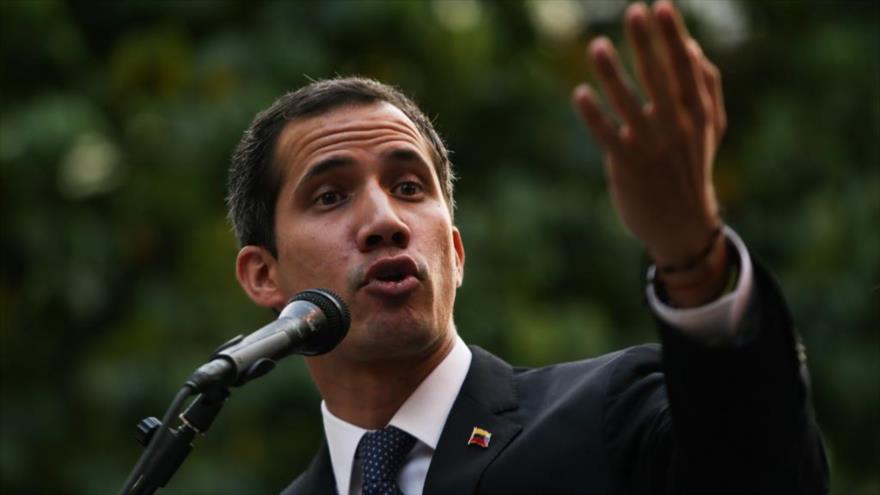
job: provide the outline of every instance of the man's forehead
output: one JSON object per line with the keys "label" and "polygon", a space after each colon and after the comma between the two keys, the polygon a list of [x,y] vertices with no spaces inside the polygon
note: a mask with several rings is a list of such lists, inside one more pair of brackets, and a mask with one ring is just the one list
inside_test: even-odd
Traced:
{"label": "man's forehead", "polygon": [[277,143],[276,154],[278,162],[290,165],[292,160],[298,162],[324,150],[343,147],[348,143],[359,143],[373,139],[382,139],[408,141],[422,151],[428,152],[427,144],[415,125],[399,108],[388,102],[376,102],[364,104],[348,104],[317,115],[295,120],[287,124],[281,132]]}

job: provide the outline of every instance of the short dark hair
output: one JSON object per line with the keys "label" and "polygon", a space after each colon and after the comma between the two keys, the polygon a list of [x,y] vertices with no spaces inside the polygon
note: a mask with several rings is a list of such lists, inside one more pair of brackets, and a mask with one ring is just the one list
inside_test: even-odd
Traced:
{"label": "short dark hair", "polygon": [[412,121],[431,147],[432,159],[451,216],[454,211],[453,185],[454,175],[447,148],[431,122],[413,101],[396,88],[371,79],[356,77],[347,77],[315,81],[297,90],[281,96],[268,108],[258,113],[243,135],[232,156],[227,183],[227,203],[231,222],[240,247],[254,245],[266,247],[273,255],[277,256],[274,227],[275,205],[283,176],[281,168],[275,161],[276,140],[289,122],[327,112],[346,105],[366,105],[379,102],[387,102],[398,108]]}

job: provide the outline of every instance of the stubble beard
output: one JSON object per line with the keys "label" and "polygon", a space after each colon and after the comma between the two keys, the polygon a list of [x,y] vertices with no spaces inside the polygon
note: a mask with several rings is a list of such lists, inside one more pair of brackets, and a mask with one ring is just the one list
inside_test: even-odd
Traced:
{"label": "stubble beard", "polygon": [[[374,301],[361,307],[362,315],[353,314],[353,324],[348,337],[342,343],[343,352],[349,360],[358,362],[399,361],[415,362],[430,355],[452,338],[455,331],[452,312],[457,287],[451,277],[435,277],[424,262],[416,258],[421,286],[408,300],[395,303]],[[352,298],[356,298],[366,265],[349,274],[349,282]],[[439,281],[440,288],[434,285],[434,281]],[[444,300],[438,301],[438,296]]]}
{"label": "stubble beard", "polygon": [[409,307],[390,310],[377,309],[351,331],[353,338],[346,352],[354,361],[391,361],[416,359],[429,355],[444,341],[444,337],[449,331],[450,322],[436,321],[433,314],[423,314]]}

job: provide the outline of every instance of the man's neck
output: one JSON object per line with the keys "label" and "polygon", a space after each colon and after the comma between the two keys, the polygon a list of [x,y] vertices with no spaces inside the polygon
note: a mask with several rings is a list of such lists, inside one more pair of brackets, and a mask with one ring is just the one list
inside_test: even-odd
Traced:
{"label": "man's neck", "polygon": [[338,418],[365,429],[380,429],[387,425],[398,410],[422,382],[443,360],[454,346],[455,333],[445,336],[425,352],[411,357],[390,360],[358,362],[342,359],[332,353],[308,359],[307,363],[313,378],[330,412]]}

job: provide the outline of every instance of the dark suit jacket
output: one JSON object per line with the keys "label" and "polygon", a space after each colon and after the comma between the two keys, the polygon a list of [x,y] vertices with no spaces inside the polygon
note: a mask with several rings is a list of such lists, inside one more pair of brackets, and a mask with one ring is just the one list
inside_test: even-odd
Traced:
{"label": "dark suit jacket", "polygon": [[[735,347],[717,349],[704,347],[658,322],[663,347],[646,344],[592,359],[535,369],[515,368],[480,348],[472,347],[473,357],[469,372],[449,416],[430,466],[424,489],[425,494],[512,493],[605,493],[758,492],[823,493],[828,491],[828,467],[811,408],[803,352],[778,288],[766,272],[756,266],[754,293]],[[308,469],[282,492],[286,494],[337,493],[328,449],[325,441]],[[488,449],[467,444],[475,425],[492,433]]]}

